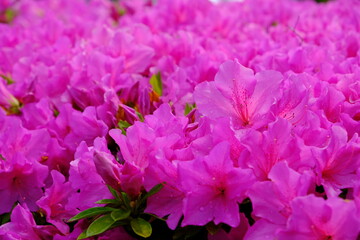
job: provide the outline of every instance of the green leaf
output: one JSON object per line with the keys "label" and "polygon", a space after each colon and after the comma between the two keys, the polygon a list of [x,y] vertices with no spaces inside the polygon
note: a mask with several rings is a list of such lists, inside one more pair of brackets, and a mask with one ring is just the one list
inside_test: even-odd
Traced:
{"label": "green leaf", "polygon": [[167,217],[162,218],[154,214],[149,213],[145,213],[145,214],[157,219],[164,221],[168,220],[167,219]]}
{"label": "green leaf", "polygon": [[152,77],[150,79],[150,83],[155,93],[156,93],[160,96],[162,96],[163,88],[161,76],[160,71],[159,73],[152,75]]}
{"label": "green leaf", "polygon": [[86,232],[87,237],[89,237],[97,235],[102,233],[109,229],[115,222],[115,220],[110,216],[112,215],[108,214],[98,218],[93,222],[91,223]]}
{"label": "green leaf", "polygon": [[14,18],[15,18],[17,13],[16,12],[16,11],[10,8],[8,8],[7,10],[6,8],[5,15],[5,21],[6,23],[10,23],[13,22]]}
{"label": "green leaf", "polygon": [[15,83],[14,82],[14,81],[11,77],[6,75],[0,74],[0,77],[4,79],[8,85]]}
{"label": "green leaf", "polygon": [[135,218],[137,219],[133,219],[130,224],[134,232],[138,235],[145,238],[150,237],[152,233],[152,228],[150,223],[141,218]]}
{"label": "green leaf", "polygon": [[120,204],[119,200],[113,199],[104,199],[100,200],[94,203],[99,204]]}
{"label": "green leaf", "polygon": [[84,212],[81,212],[75,216],[68,220],[68,222],[70,222],[94,216],[109,212],[110,212],[116,209],[108,207],[107,207],[95,207],[82,211]]}
{"label": "green leaf", "polygon": [[156,185],[150,190],[145,194],[137,204],[137,208],[141,206],[143,204],[144,204],[147,198],[155,194],[161,190],[164,186],[162,185],[165,183],[161,183]]}
{"label": "green leaf", "polygon": [[84,239],[89,237],[86,235],[86,231],[88,230],[84,230],[78,237],[77,240],[79,240]]}
{"label": "green leaf", "polygon": [[118,123],[118,126],[121,130],[123,135],[126,135],[126,129],[132,125],[126,121],[122,120],[121,119]]}
{"label": "green leaf", "polygon": [[112,186],[107,185],[108,188],[111,193],[116,199],[120,200],[120,198],[118,194],[119,194],[118,191],[117,191],[111,187]]}
{"label": "green leaf", "polygon": [[129,209],[123,210],[125,209],[120,209],[116,210],[115,209],[112,213],[111,211],[111,216],[115,222],[116,221],[117,221],[125,219],[129,217],[131,212]]}
{"label": "green leaf", "polygon": [[136,111],[136,115],[138,116],[140,121],[143,122],[144,122],[144,117],[140,112]]}
{"label": "green leaf", "polygon": [[123,192],[121,192],[122,199],[124,204],[126,208],[130,209],[131,208],[130,203],[130,199],[127,193]]}
{"label": "green leaf", "polygon": [[184,111],[184,115],[188,115],[195,107],[196,109],[196,104],[195,103],[193,104],[186,103],[185,110]]}
{"label": "green leaf", "polygon": [[146,199],[151,196],[157,193],[164,187],[164,183],[161,183],[156,185],[144,195],[144,199]]}
{"label": "green leaf", "polygon": [[118,123],[118,126],[121,128],[129,128],[127,127],[131,126],[131,124],[124,120],[120,120]]}
{"label": "green leaf", "polygon": [[56,109],[54,109],[53,112],[53,116],[56,117],[58,116],[60,112]]}

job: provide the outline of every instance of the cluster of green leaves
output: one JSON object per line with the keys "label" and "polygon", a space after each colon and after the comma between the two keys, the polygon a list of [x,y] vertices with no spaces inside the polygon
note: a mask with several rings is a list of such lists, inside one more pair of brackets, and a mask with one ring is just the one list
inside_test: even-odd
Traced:
{"label": "cluster of green leaves", "polygon": [[109,186],[110,191],[114,197],[114,199],[103,199],[96,202],[98,204],[106,204],[102,207],[96,207],[85,210],[68,220],[69,223],[83,219],[88,219],[91,223],[86,230],[81,233],[78,238],[79,240],[98,235],[110,229],[122,226],[127,230],[133,231],[131,233],[144,238],[150,237],[152,233],[152,227],[149,221],[150,220],[157,217],[150,214],[144,213],[146,206],[146,200],[151,196],[162,190],[163,184],[158,184],[152,188],[149,192],[140,193],[137,199],[133,200],[124,192],[119,192]]}

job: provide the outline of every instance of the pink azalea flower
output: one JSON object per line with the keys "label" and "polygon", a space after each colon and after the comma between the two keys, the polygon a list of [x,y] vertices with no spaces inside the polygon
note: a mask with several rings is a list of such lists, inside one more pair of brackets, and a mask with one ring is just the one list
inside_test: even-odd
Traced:
{"label": "pink azalea flower", "polygon": [[41,189],[44,185],[44,181],[48,174],[48,168],[35,161],[28,160],[21,154],[17,153],[11,158],[0,159],[0,164],[0,214],[10,212],[12,207],[16,201],[27,204],[31,210],[37,210],[36,201],[41,197],[43,193]]}
{"label": "pink azalea flower", "polygon": [[127,129],[127,134],[125,137],[122,133],[120,129],[113,129],[109,131],[110,136],[112,137],[119,146],[122,155],[125,160],[126,161],[136,166],[142,170],[146,168],[149,163],[147,158],[147,154],[151,151],[152,144],[155,139],[155,134],[153,130],[146,125],[140,122],[136,122],[135,124]]}
{"label": "pink azalea flower", "polygon": [[150,190],[154,186],[160,183],[164,183],[164,187],[156,194],[152,196],[148,199],[147,204],[146,212],[155,214],[160,217],[168,216],[166,221],[170,229],[174,229],[176,228],[183,213],[183,200],[186,194],[182,191],[177,168],[177,164],[169,161],[161,157],[152,159],[152,163],[146,170],[145,179],[144,183],[146,190]]}
{"label": "pink azalea flower", "polygon": [[200,112],[206,116],[214,119],[216,118],[230,116],[233,121],[236,125],[244,127],[248,125],[257,128],[262,127],[272,119],[270,111],[273,104],[281,97],[280,86],[282,79],[282,75],[274,71],[264,71],[254,75],[253,71],[243,66],[237,61],[228,61],[221,65],[218,73],[216,74],[214,82],[205,82],[198,85],[195,90],[194,94],[194,98]]}
{"label": "pink azalea flower", "polygon": [[357,239],[358,235],[360,232],[360,221],[356,212],[356,208],[353,201],[345,200],[336,197],[325,200],[322,198],[315,197],[314,195],[310,195],[294,199],[291,205],[292,213],[289,219],[286,230],[280,231],[277,238],[281,240],[289,239],[293,239],[297,240],[304,239]]}
{"label": "pink azalea flower", "polygon": [[36,225],[35,221],[29,209],[25,205],[24,207],[19,204],[13,209],[11,216],[11,222],[5,224],[0,226],[0,238],[4,240],[21,240],[30,239],[35,240],[52,239],[53,236],[60,232],[56,228],[50,225],[44,225],[42,226]]}
{"label": "pink azalea flower", "polygon": [[253,214],[270,222],[281,225],[281,224],[285,225],[288,218],[291,214],[291,209],[290,204],[293,199],[298,196],[306,196],[313,184],[310,173],[300,174],[287,166],[289,165],[285,161],[279,162],[273,167],[268,175],[271,181],[257,182],[253,185],[248,194],[252,202],[254,210]]}
{"label": "pink azalea flower", "polygon": [[[120,173],[122,166],[118,163],[116,161],[114,157],[113,156],[105,146],[104,148],[105,139],[101,138],[97,138],[95,141],[94,159],[94,163],[96,168],[97,173],[100,175],[106,184],[117,190],[121,189],[120,185],[121,183],[120,177]],[[106,149],[105,151],[102,149]]]}
{"label": "pink azalea flower", "polygon": [[77,212],[71,211],[66,210],[66,206],[68,202],[69,197],[73,190],[71,186],[70,182],[65,182],[65,178],[62,174],[54,170],[50,172],[53,180],[52,186],[45,190],[44,196],[37,201],[37,204],[46,215],[47,222],[51,223],[58,228],[61,233],[65,234],[69,232],[69,226],[64,222],[71,218]]}
{"label": "pink azalea flower", "polygon": [[246,240],[272,240],[277,239],[277,232],[283,228],[285,227],[283,225],[275,224],[264,219],[260,219],[256,221],[254,225],[249,228],[246,234],[243,239]]}
{"label": "pink azalea flower", "polygon": [[317,185],[324,185],[327,194],[336,195],[340,189],[345,188],[353,187],[358,178],[356,174],[356,169],[358,169],[360,162],[360,145],[356,134],[348,141],[347,133],[341,126],[333,126],[329,132],[328,142],[321,148],[312,148],[312,156],[316,161],[316,167],[315,171],[317,175]]}
{"label": "pink azalea flower", "polygon": [[241,213],[240,216],[240,224],[238,227],[234,228],[233,227],[229,233],[228,233],[221,229],[215,234],[214,235],[210,234],[208,234],[208,240],[233,240],[244,239],[244,237],[250,226],[249,225],[248,221],[245,216],[245,215]]}
{"label": "pink azalea flower", "polygon": [[[70,104],[65,104],[59,108],[59,114],[49,125],[49,131],[59,139],[63,145],[67,147],[70,150],[74,152],[81,141],[85,141],[89,145],[91,145],[96,137],[102,137],[107,134],[108,128],[103,121],[97,119],[95,107],[88,107],[82,112],[73,109]],[[89,129],[93,129],[90,132]]]}
{"label": "pink azalea flower", "polygon": [[246,192],[254,182],[252,171],[234,167],[230,159],[229,152],[229,146],[225,141],[215,146],[208,156],[196,159],[192,161],[179,163],[179,174],[182,187],[186,192],[186,196],[184,202],[184,219],[181,226],[192,225],[204,225],[213,220],[215,224],[224,223],[234,227],[238,226],[240,222],[238,203],[242,201],[245,197]]}
{"label": "pink azalea flower", "polygon": [[273,106],[272,111],[278,116],[282,118],[286,119],[295,126],[300,124],[307,120],[306,117],[306,111],[308,106],[309,96],[309,92],[304,82],[306,82],[306,75],[290,75],[290,77],[286,79],[283,83],[283,93],[281,99],[277,103],[277,104]]}
{"label": "pink azalea flower", "polygon": [[93,151],[89,149],[85,142],[82,142],[77,149],[75,153],[75,160],[71,161],[70,165],[69,174],[69,181],[74,191],[69,197],[68,203],[66,207],[70,211],[77,209],[84,210],[88,208],[98,206],[94,203],[99,200],[99,196],[103,196],[100,198],[111,198],[111,194],[106,186],[104,181],[98,173],[94,162]]}
{"label": "pink azalea flower", "polygon": [[0,134],[0,153],[3,157],[7,159],[11,159],[14,155],[18,154],[22,155],[29,160],[37,162],[41,160],[43,156],[49,155],[47,149],[49,144],[50,138],[48,131],[45,129],[32,130],[28,130],[23,127],[21,120],[14,116],[2,116],[0,113],[0,130],[2,134]]}
{"label": "pink azalea flower", "polygon": [[239,160],[239,165],[249,167],[253,169],[256,176],[261,180],[266,180],[273,166],[278,162],[283,161],[287,161],[290,166],[294,166],[297,168],[303,164],[309,164],[307,163],[302,163],[300,156],[300,149],[295,138],[292,133],[292,125],[286,120],[279,117],[276,121],[270,124],[268,130],[261,133],[254,130],[250,131],[246,136],[241,139],[241,144],[246,147],[246,150],[241,153]]}

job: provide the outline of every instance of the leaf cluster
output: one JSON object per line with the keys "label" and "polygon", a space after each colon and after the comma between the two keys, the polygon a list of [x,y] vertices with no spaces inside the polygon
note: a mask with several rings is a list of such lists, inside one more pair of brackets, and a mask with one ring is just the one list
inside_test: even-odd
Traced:
{"label": "leaf cluster", "polygon": [[98,204],[104,204],[106,206],[90,208],[81,212],[67,221],[70,222],[87,219],[91,222],[87,229],[86,229],[78,236],[78,240],[98,235],[116,227],[123,226],[126,230],[131,231],[130,234],[134,234],[141,237],[146,238],[150,237],[152,233],[152,226],[150,222],[152,218],[157,218],[156,216],[144,213],[146,206],[146,200],[151,196],[162,190],[163,185],[162,183],[155,186],[149,191],[140,194],[137,199],[133,200],[130,197],[126,192],[118,191],[108,186],[110,191],[114,197],[114,199],[103,199],[96,202]]}

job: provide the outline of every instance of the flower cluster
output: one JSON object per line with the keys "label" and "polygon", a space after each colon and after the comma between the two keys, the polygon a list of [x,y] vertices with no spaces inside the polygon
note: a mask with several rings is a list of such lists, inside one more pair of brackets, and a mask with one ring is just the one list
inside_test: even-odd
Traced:
{"label": "flower cluster", "polygon": [[[157,239],[281,239],[357,239],[360,235],[360,94],[360,5],[357,0],[335,0],[323,3],[307,0],[246,0],[239,2],[228,1],[213,3],[207,0],[126,0],[120,1],[98,0],[0,0],[0,239],[116,239],[135,239],[139,236]],[[98,215],[84,211],[90,208]]]}

